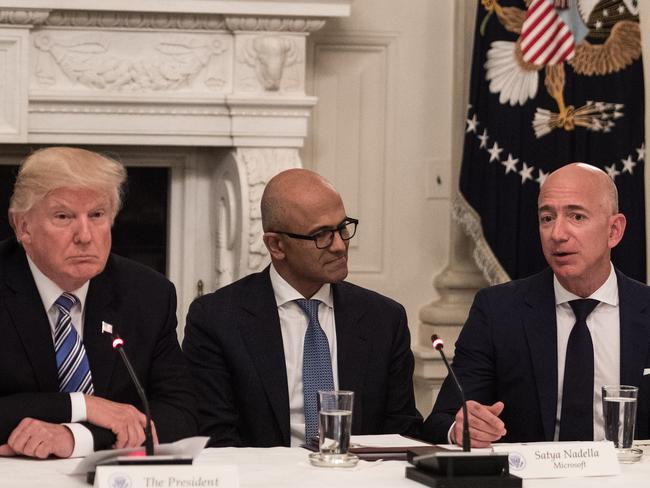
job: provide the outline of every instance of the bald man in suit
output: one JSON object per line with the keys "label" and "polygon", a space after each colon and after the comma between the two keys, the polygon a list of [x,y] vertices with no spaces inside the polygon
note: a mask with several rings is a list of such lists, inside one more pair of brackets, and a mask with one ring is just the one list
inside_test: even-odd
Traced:
{"label": "bald man in suit", "polygon": [[318,389],[338,389],[355,391],[352,432],[356,434],[415,433],[422,420],[415,406],[412,378],[414,364],[405,312],[401,305],[374,292],[346,282],[349,239],[354,237],[358,221],[347,216],[341,197],[331,184],[312,171],[293,169],[278,174],[266,185],[261,204],[264,241],[273,263],[260,273],[253,274],[195,301],[189,309],[183,349],[189,361],[198,391],[201,433],[211,436],[211,446],[288,446],[311,442],[317,433],[309,422],[315,413],[315,391],[310,392],[306,350],[312,324],[299,304],[309,300],[317,300],[318,333],[327,336],[322,343],[329,384]]}
{"label": "bald man in suit", "polygon": [[[482,448],[493,442],[519,442],[569,440],[602,440],[604,436],[601,387],[607,384],[626,384],[640,387],[635,437],[646,438],[650,435],[650,345],[650,288],[623,275],[610,262],[611,251],[624,237],[626,217],[618,211],[617,189],[610,177],[600,169],[583,163],[573,163],[554,171],[541,187],[538,202],[539,226],[542,248],[549,267],[537,275],[484,289],[478,292],[457,342],[453,366],[468,399],[471,445]],[[451,379],[446,378],[432,412],[423,426],[422,437],[428,441],[462,443],[462,412],[458,395]]]}

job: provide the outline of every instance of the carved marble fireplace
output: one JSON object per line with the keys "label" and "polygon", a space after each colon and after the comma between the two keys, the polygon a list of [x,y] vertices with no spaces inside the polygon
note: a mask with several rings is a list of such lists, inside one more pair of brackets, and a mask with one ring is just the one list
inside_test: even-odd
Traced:
{"label": "carved marble fireplace", "polygon": [[302,165],[298,151],[306,135],[309,115],[317,100],[305,93],[306,37],[323,26],[328,17],[349,15],[351,0],[83,0],[0,0],[0,160],[16,145],[59,144],[111,147],[127,165],[160,166],[171,168],[167,275],[178,286],[180,322],[193,298],[202,291],[207,292],[264,266],[268,260],[261,239],[259,204],[262,189],[270,177],[283,169]]}

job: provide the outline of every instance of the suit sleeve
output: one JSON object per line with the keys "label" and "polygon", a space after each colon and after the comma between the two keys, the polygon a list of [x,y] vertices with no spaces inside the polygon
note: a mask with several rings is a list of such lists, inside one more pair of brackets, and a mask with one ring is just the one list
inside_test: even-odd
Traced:
{"label": "suit sleeve", "polygon": [[187,316],[183,349],[188,361],[196,392],[199,418],[200,434],[210,436],[209,446],[213,447],[230,446],[242,446],[242,441],[237,426],[240,418],[235,405],[231,374],[224,358],[223,345],[218,337],[216,325],[206,312],[204,305],[200,300],[192,303]]}
{"label": "suit sleeve", "polygon": [[29,393],[19,393],[0,397],[0,445],[6,443],[11,433],[23,418],[29,417],[52,423],[61,423],[70,422],[71,414],[71,406],[69,394],[56,392],[31,392]]}
{"label": "suit sleeve", "polygon": [[[167,443],[196,435],[198,428],[195,410],[195,400],[189,379],[189,371],[178,342],[176,331],[176,298],[174,288],[170,285],[166,297],[166,303],[159,304],[166,311],[160,314],[164,319],[148,323],[152,326],[151,332],[157,334],[153,349],[147,356],[148,362],[143,370],[138,371],[139,378],[143,385],[150,405],[151,415],[160,443]],[[83,425],[91,431],[95,450],[110,449],[116,440],[116,436],[112,431],[83,421]],[[108,399],[122,403],[134,403],[123,398],[113,398],[109,395]],[[145,412],[138,399],[134,405]],[[131,360],[137,359],[137,353]],[[129,378],[128,384],[132,385]]]}
{"label": "suit sleeve", "polygon": [[179,345],[176,330],[177,325],[176,314],[176,294],[171,284],[168,299],[166,320],[159,332],[151,360],[146,387],[151,413],[160,442],[165,443],[196,435],[198,428],[195,407],[195,398],[191,386],[188,367]]}
{"label": "suit sleeve", "polygon": [[390,433],[398,433],[406,435],[417,435],[422,424],[422,417],[416,408],[413,383],[414,359],[410,342],[410,335],[405,310],[400,306],[398,325],[395,331],[393,353],[389,368],[386,416],[384,431]]}
{"label": "suit sleeve", "polygon": [[[475,299],[457,342],[452,366],[463,388],[467,400],[474,400],[482,404],[491,404],[497,401],[495,381],[495,360],[493,352],[491,333],[491,326],[492,316],[487,298],[481,290]],[[436,443],[448,443],[447,435],[455,416],[461,405],[461,398],[453,381],[448,375],[443,384],[432,411],[424,423],[421,436],[425,440]]]}

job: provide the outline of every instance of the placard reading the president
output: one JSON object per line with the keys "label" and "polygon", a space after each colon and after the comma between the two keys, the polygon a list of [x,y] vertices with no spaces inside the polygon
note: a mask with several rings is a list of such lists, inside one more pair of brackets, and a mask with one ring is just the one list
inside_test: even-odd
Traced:
{"label": "placard reading the president", "polygon": [[239,488],[238,468],[233,465],[210,466],[202,465],[161,465],[151,466],[137,465],[131,466],[114,465],[110,466],[97,466],[94,486],[98,488]]}
{"label": "placard reading the president", "polygon": [[510,473],[524,479],[537,478],[563,478],[587,476],[597,476],[616,475],[620,474],[620,468],[613,443],[608,441],[600,442],[564,442],[521,444],[502,444],[493,446],[494,452],[507,452],[509,456],[509,463]]}

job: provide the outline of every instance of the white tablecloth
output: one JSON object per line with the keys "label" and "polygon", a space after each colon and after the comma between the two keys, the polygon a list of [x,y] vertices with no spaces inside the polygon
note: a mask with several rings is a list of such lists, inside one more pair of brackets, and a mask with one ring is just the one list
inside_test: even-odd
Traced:
{"label": "white tablecloth", "polygon": [[[231,448],[207,449],[196,459],[194,463],[208,463],[239,466],[240,487],[245,488],[337,488],[341,487],[364,488],[381,488],[418,487],[425,486],[407,479],[404,474],[407,463],[398,461],[362,462],[355,468],[317,468],[308,464],[307,451],[299,448],[254,448]],[[0,458],[0,487],[32,488],[49,487],[88,487],[83,477],[68,475],[80,460],[47,460],[43,461],[11,458]],[[650,455],[646,454],[640,463],[622,466],[622,475],[613,477],[536,480],[524,480],[524,488],[580,488],[584,487],[595,488],[648,488],[650,484]]]}

